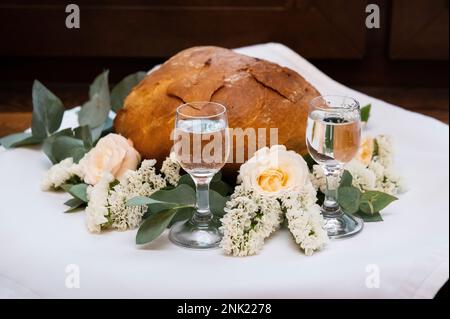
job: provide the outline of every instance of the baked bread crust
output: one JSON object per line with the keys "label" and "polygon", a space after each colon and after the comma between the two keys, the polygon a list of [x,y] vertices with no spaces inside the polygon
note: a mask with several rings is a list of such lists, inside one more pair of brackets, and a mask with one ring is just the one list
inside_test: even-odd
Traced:
{"label": "baked bread crust", "polygon": [[[139,84],[134,88],[125,101],[124,106],[118,113],[114,123],[115,131],[132,140],[135,147],[144,158],[156,159],[160,163],[168,156],[173,143],[169,137],[173,128],[176,109],[182,103],[197,101],[214,101],[227,106],[230,128],[267,128],[278,128],[278,144],[284,144],[289,149],[304,154],[306,150],[305,133],[308,111],[308,101],[321,94],[296,72],[268,61],[246,56],[224,48],[207,46],[189,48],[175,55],[160,67],[152,72]],[[224,169],[225,173],[236,172],[240,164],[227,164]]]}

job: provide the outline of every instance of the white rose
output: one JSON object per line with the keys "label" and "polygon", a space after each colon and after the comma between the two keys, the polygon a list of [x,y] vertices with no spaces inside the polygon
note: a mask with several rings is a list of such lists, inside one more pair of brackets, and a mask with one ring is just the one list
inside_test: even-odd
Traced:
{"label": "white rose", "polygon": [[132,141],[127,139],[120,135],[116,134],[108,134],[108,135],[100,139],[95,147],[90,151],[84,157],[79,163],[85,173],[84,180],[87,184],[94,185],[98,182],[105,173],[109,173],[113,175],[115,179],[120,180],[127,170],[135,170],[139,164],[141,159],[140,155],[133,147]]}
{"label": "white rose", "polygon": [[241,166],[239,172],[239,178],[246,189],[253,190],[263,195],[276,196],[284,192],[292,190],[302,190],[305,186],[309,178],[309,170],[307,165],[302,156],[293,151],[287,151],[285,146],[281,145],[275,145],[270,148],[265,147],[257,151],[254,156]]}

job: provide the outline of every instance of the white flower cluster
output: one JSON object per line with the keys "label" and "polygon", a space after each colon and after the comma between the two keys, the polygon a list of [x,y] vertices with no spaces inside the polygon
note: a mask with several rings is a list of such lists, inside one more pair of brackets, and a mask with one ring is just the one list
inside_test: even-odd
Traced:
{"label": "white flower cluster", "polygon": [[[349,171],[353,178],[353,185],[363,191],[372,190],[376,190],[384,192],[394,196],[406,191],[406,186],[402,177],[395,171],[393,163],[394,153],[391,139],[383,135],[379,135],[374,140],[375,145],[372,157],[367,165],[357,159],[353,160],[344,167]],[[326,188],[326,179],[323,171],[319,165],[314,165],[311,175],[311,180],[315,188],[324,192]]]}
{"label": "white flower cluster", "polygon": [[237,256],[245,256],[257,254],[262,249],[265,239],[278,229],[286,216],[288,227],[298,245],[309,257],[315,251],[323,248],[328,239],[327,233],[323,228],[323,219],[321,215],[320,208],[316,203],[316,192],[311,183],[307,183],[306,187],[301,191],[284,192],[279,198],[262,195],[245,189],[243,185],[237,186],[235,191],[225,209],[225,216],[221,219],[222,223],[221,229],[224,235],[221,244],[226,254]]}
{"label": "white flower cluster", "polygon": [[41,188],[44,191],[48,191],[60,188],[63,185],[70,180],[76,177],[83,179],[84,175],[82,168],[78,164],[74,163],[73,158],[67,158],[59,163],[52,166],[50,169],[45,175],[42,181]]}
{"label": "white flower cluster", "polygon": [[173,153],[172,152],[171,156],[166,158],[166,159],[162,164],[161,172],[164,176],[164,178],[168,184],[172,185],[173,186],[177,186],[180,178],[180,170],[181,168],[179,164],[174,157]]}
{"label": "white flower cluster", "polygon": [[316,192],[313,185],[309,183],[302,192],[294,192],[285,194],[281,199],[282,205],[285,211],[288,227],[296,242],[304,251],[306,256],[311,256],[314,251],[322,249],[328,240],[327,232],[323,229],[324,221],[321,212],[320,206],[316,204],[317,199]]}
{"label": "white flower cluster", "polygon": [[238,256],[245,256],[257,254],[262,248],[265,239],[271,235],[275,230],[279,228],[283,220],[283,212],[280,203],[277,199],[261,195],[249,190],[244,189],[242,185],[236,187],[235,191],[225,208],[225,215],[221,220],[222,224],[221,229],[223,233],[223,238],[221,242],[221,246],[227,254]]}
{"label": "white flower cluster", "polygon": [[384,192],[394,196],[406,191],[406,186],[404,180],[394,169],[394,158],[393,145],[391,140],[388,136],[382,135],[378,135],[374,140],[375,145],[372,159],[367,166],[363,165],[357,161],[353,161],[347,165],[346,169],[351,173],[354,179],[353,183],[355,187],[358,187],[362,190],[376,190]]}
{"label": "white flower cluster", "polygon": [[88,200],[89,200],[86,210],[86,224],[89,231],[93,233],[100,233],[102,229],[109,221],[108,216],[109,216],[108,203],[108,199],[110,187],[110,184],[114,179],[113,175],[109,173],[105,173],[101,178],[97,184],[93,186],[89,186],[87,189]]}
{"label": "white flower cluster", "polygon": [[127,201],[137,196],[149,196],[158,190],[166,186],[166,182],[161,176],[156,173],[154,165],[156,164],[156,160],[144,160],[137,171],[128,170],[122,181],[111,190],[109,195],[108,202],[110,215],[111,225],[112,228],[122,231],[138,227],[147,208],[146,206],[126,206]]}
{"label": "white flower cluster", "polygon": [[127,201],[138,196],[149,196],[158,190],[166,186],[165,180],[155,172],[155,160],[144,160],[137,171],[130,170],[126,172],[120,183],[111,188],[110,186],[114,179],[111,174],[105,174],[95,186],[88,187],[88,196],[89,202],[86,210],[87,224],[89,231],[94,232],[99,232],[103,229],[110,227],[114,229],[122,231],[138,227],[146,210],[146,206],[126,206]]}

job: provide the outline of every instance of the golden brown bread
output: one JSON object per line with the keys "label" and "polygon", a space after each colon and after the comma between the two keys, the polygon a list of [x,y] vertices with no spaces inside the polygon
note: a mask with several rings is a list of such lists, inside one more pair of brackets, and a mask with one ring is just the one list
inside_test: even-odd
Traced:
{"label": "golden brown bread", "polygon": [[[131,139],[144,158],[155,158],[159,163],[167,157],[172,146],[170,135],[173,128],[176,109],[181,103],[197,101],[212,101],[224,104],[228,110],[230,128],[278,128],[278,143],[303,154],[306,150],[305,133],[309,100],[319,95],[318,91],[294,71],[270,62],[242,55],[227,49],[209,46],[207,47],[194,47],[183,51],[172,57],[158,69],[150,73],[139,85],[135,87],[125,101],[123,109],[119,111],[114,122],[115,131]],[[228,165],[224,168],[226,172],[236,171],[240,164]]]}

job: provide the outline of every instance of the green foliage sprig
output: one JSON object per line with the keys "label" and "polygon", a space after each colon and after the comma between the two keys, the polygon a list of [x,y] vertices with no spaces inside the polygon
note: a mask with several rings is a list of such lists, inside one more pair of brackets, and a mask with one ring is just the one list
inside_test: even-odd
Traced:
{"label": "green foliage sprig", "polygon": [[[195,211],[196,197],[194,181],[187,173],[180,178],[179,183],[176,187],[158,191],[147,197],[136,197],[127,202],[127,206],[147,206],[147,211],[143,217],[144,221],[137,232],[136,239],[136,244],[145,244],[152,241],[161,235],[166,228],[179,221],[190,219],[193,215]],[[229,199],[228,195],[232,192],[232,187],[222,181],[220,172],[214,176],[211,182],[209,194],[210,198],[210,208],[215,220],[218,221],[224,214],[224,208],[226,203]]]}
{"label": "green foliage sprig", "polygon": [[383,220],[380,212],[398,198],[386,193],[378,191],[366,191],[362,192],[356,187],[352,186],[353,177],[350,172],[344,171],[338,190],[338,201],[343,210],[347,213],[357,215],[367,222],[377,222]]}
{"label": "green foliage sprig", "polygon": [[[111,131],[113,122],[109,115],[111,110],[117,113],[123,105],[124,100],[134,86],[138,84],[145,76],[146,72],[138,72],[130,75],[121,80],[110,92],[109,87],[109,71],[107,70],[96,77],[89,89],[89,100],[83,104],[78,114],[78,127],[72,128],[60,129],[65,110],[63,103],[57,96],[36,79],[32,88],[32,96],[33,108],[31,133],[26,132],[9,135],[0,139],[0,144],[8,149],[18,147],[42,144],[43,151],[54,165],[66,158],[71,157],[77,162],[93,147],[100,137]],[[69,206],[73,207],[76,203],[72,201]]]}

